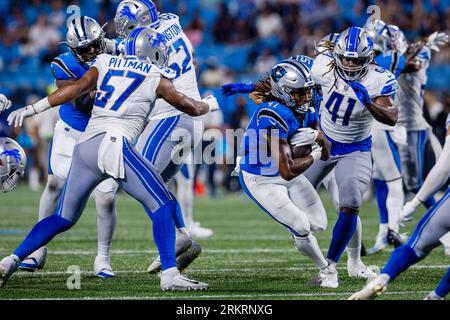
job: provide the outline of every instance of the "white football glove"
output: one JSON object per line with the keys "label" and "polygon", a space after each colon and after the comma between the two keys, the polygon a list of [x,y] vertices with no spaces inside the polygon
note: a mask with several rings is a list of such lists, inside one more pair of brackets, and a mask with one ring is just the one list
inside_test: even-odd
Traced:
{"label": "white football glove", "polygon": [[419,202],[415,197],[414,199],[408,202],[403,206],[399,219],[400,219],[399,223],[411,221],[413,217],[413,213],[415,212],[417,208],[420,204],[420,200]]}
{"label": "white football glove", "polygon": [[1,94],[0,95],[0,113],[1,113],[10,108],[12,104],[12,103],[5,95]]}
{"label": "white football glove", "polygon": [[297,147],[302,146],[312,145],[315,141],[319,133],[320,132],[311,128],[301,128],[292,136],[290,140],[290,144]]}
{"label": "white football glove", "polygon": [[203,102],[209,105],[209,111],[212,112],[219,110],[219,107],[217,99],[212,95],[210,95],[205,98],[201,100]]}
{"label": "white football glove", "polygon": [[313,144],[313,149],[310,155],[313,157],[314,162],[315,162],[321,159],[322,155],[322,147],[320,147],[316,142],[314,146]]}
{"label": "white football glove", "polygon": [[439,46],[442,46],[449,42],[449,37],[446,33],[436,31],[433,33],[428,37],[426,45],[430,50],[438,52],[440,51]]}
{"label": "white football glove", "polygon": [[32,105],[27,106],[14,111],[8,116],[7,121],[10,126],[15,126],[13,127],[22,126],[23,122],[24,119],[32,116],[36,114],[37,113],[35,109],[34,109]]}

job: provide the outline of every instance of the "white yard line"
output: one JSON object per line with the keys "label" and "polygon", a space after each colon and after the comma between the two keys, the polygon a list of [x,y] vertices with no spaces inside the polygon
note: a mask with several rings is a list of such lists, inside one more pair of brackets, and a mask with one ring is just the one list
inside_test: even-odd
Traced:
{"label": "white yard line", "polygon": [[[298,271],[317,270],[317,267],[309,265],[311,266],[298,267],[264,268],[233,268],[203,269],[194,269],[196,268],[189,269],[190,272],[201,273],[217,273],[240,272],[269,272],[292,271]],[[22,272],[16,272],[13,276],[35,276],[58,275],[62,275],[71,274],[72,272],[69,273],[64,271],[37,271],[36,273]],[[449,268],[449,265],[419,265],[415,266],[411,266],[409,269],[445,269]],[[117,274],[141,274],[139,273],[146,274],[145,270],[113,270]],[[93,271],[81,271],[81,275],[93,275]],[[346,267],[337,267],[338,270],[346,270]]]}
{"label": "white yard line", "polygon": [[[312,293],[292,293],[282,294],[284,293],[262,294],[255,293],[249,294],[221,294],[199,295],[194,292],[190,292],[186,297],[178,295],[174,297],[166,296],[161,298],[161,295],[149,296],[130,296],[108,297],[88,297],[66,298],[39,298],[13,299],[16,300],[136,300],[140,299],[159,300],[166,300],[173,299],[177,300],[182,299],[192,300],[199,299],[237,298],[268,298],[281,297],[285,298],[290,297],[340,297],[344,296],[349,297],[355,292],[334,292]],[[407,295],[416,294],[425,295],[429,293],[429,291],[395,291],[389,292],[389,291],[383,294],[386,295]],[[255,302],[249,302],[249,304],[255,304]]]}

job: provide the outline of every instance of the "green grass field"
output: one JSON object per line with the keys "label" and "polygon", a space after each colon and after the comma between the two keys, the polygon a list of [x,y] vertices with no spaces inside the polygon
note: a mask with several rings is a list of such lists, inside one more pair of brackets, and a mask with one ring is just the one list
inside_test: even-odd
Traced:
{"label": "green grass field", "polygon": [[[117,275],[115,279],[100,279],[93,275],[92,266],[96,251],[96,217],[92,199],[77,225],[66,233],[58,236],[49,244],[49,255],[46,268],[34,273],[18,272],[11,278],[7,286],[0,290],[0,299],[226,299],[345,299],[365,284],[365,280],[349,278],[346,273],[346,255],[338,266],[341,286],[337,289],[309,288],[308,283],[318,272],[311,262],[296,251],[288,232],[259,209],[243,194],[225,196],[219,199],[197,199],[195,205],[195,218],[205,226],[214,229],[215,235],[209,239],[199,241],[203,248],[202,254],[186,272],[188,276],[210,283],[210,289],[206,292],[172,293],[159,291],[159,277],[144,272],[157,252],[152,239],[151,222],[137,202],[129,196],[121,194],[118,200],[118,221],[112,249],[112,263]],[[40,193],[33,193],[22,187],[13,192],[1,195],[0,210],[0,256],[5,256],[15,249],[33,225],[37,217],[37,209]],[[389,286],[388,293],[379,299],[422,299],[437,283],[448,267],[449,258],[444,255],[444,250],[440,246],[429,257],[403,274],[400,278]],[[362,209],[363,229],[363,238],[367,247],[372,246],[378,227],[376,203],[365,203]],[[336,216],[330,205],[327,195],[321,194],[329,216],[329,226],[326,232],[317,235],[321,246],[325,252],[329,243]],[[82,271],[81,290],[70,290],[66,288],[67,268],[72,265],[79,265]],[[365,263],[369,265],[384,266],[391,249],[376,256],[364,257]],[[407,231],[411,231],[414,223],[407,226]],[[417,213],[418,218],[423,210]]]}

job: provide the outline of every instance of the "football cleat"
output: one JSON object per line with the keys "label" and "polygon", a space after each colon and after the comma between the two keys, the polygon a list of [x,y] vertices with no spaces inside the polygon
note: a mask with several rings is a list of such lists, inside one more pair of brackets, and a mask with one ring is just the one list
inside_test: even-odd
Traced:
{"label": "football cleat", "polygon": [[196,258],[198,258],[202,251],[201,247],[197,242],[193,241],[192,240],[192,244],[190,248],[185,252],[177,257],[176,261],[178,270],[181,272],[185,270]]}
{"label": "football cleat", "polygon": [[115,277],[115,273],[113,272],[109,257],[96,256],[94,263],[94,271],[97,276],[101,278],[111,278]]}
{"label": "football cleat", "polygon": [[372,255],[380,252],[384,250],[388,244],[387,239],[387,234],[384,232],[379,232],[376,238],[376,240],[374,246],[368,250],[367,255]]}
{"label": "football cleat", "polygon": [[404,243],[404,238],[402,235],[395,231],[391,229],[389,229],[388,232],[386,239],[387,243],[394,246],[396,248],[400,246]]}
{"label": "football cleat", "polygon": [[377,274],[370,268],[365,265],[364,264],[360,259],[359,261],[355,263],[356,262],[347,261],[347,269],[349,277],[361,278],[368,279],[373,279],[377,277]]}
{"label": "football cleat", "polygon": [[374,299],[386,291],[387,287],[387,280],[384,275],[380,275],[374,279],[361,290],[357,292],[350,296],[348,300],[369,300]]}
{"label": "football cleat", "polygon": [[45,247],[41,247],[34,252],[22,261],[19,266],[19,269],[23,271],[32,272],[42,269],[45,265],[47,256],[47,248]]}
{"label": "football cleat", "polygon": [[208,290],[209,286],[208,284],[204,283],[194,280],[188,278],[181,275],[178,269],[172,268],[161,273],[160,287],[162,291],[204,291]]}
{"label": "football cleat", "polygon": [[20,261],[16,256],[12,255],[6,257],[0,261],[0,288],[5,286],[7,282],[10,277],[17,269],[19,265]]}
{"label": "football cleat", "polygon": [[[176,257],[178,257],[187,251],[191,248],[193,241],[192,239],[191,239],[186,235],[182,233],[178,233],[177,235],[175,247],[175,251]],[[160,256],[158,255],[147,269],[147,272],[152,273],[156,273],[160,271],[161,269],[161,265]],[[191,263],[196,257],[190,261]],[[178,258],[177,259],[177,266],[178,264]]]}
{"label": "football cleat", "polygon": [[424,300],[444,300],[444,298],[439,296],[434,292],[436,291],[431,291],[433,292],[428,293],[426,297],[425,296]]}
{"label": "football cleat", "polygon": [[334,264],[330,263],[326,268],[320,269],[318,277],[310,282],[311,286],[315,287],[319,286],[323,288],[336,288],[339,286],[338,273]]}
{"label": "football cleat", "polygon": [[201,227],[199,222],[193,222],[189,228],[189,232],[192,238],[199,239],[203,239],[211,237],[213,234],[214,233],[212,229]]}

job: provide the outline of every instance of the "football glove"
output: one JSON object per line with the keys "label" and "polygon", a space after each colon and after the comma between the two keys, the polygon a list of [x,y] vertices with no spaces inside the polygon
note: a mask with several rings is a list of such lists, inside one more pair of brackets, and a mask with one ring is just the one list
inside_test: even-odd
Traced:
{"label": "football glove", "polygon": [[1,113],[10,108],[12,104],[12,103],[5,95],[1,94],[0,95],[0,113]]}
{"label": "football glove", "polygon": [[209,111],[212,112],[219,110],[219,107],[217,99],[212,95],[210,95],[205,98],[201,100],[203,102],[209,105]]}
{"label": "football glove", "polygon": [[23,122],[24,119],[32,116],[36,114],[37,113],[35,109],[34,109],[32,105],[27,106],[14,111],[8,116],[7,121],[10,126],[15,126],[13,127],[22,126]]}
{"label": "football glove", "polygon": [[446,33],[436,31],[433,33],[428,37],[426,45],[430,50],[438,52],[440,51],[439,46],[442,46],[449,42],[449,37]]}
{"label": "football glove", "polygon": [[359,100],[360,100],[362,104],[366,106],[370,104],[372,101],[368,92],[364,85],[358,82],[352,82],[348,81],[347,84],[352,88],[356,95],[358,99]]}
{"label": "football glove", "polygon": [[296,147],[303,146],[312,145],[315,141],[319,133],[320,132],[311,128],[301,128],[291,137],[290,142],[291,145]]}
{"label": "football glove", "polygon": [[227,84],[222,86],[222,95],[224,95],[228,97],[239,93],[250,93],[254,91],[254,85],[252,84],[237,83],[233,83],[231,84]]}

